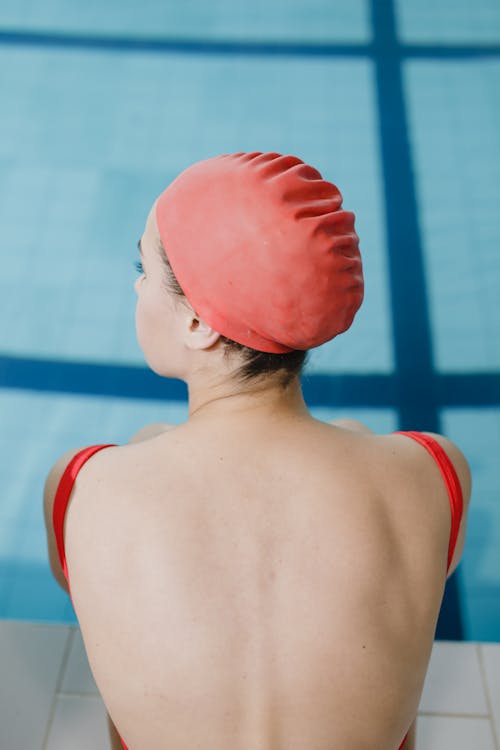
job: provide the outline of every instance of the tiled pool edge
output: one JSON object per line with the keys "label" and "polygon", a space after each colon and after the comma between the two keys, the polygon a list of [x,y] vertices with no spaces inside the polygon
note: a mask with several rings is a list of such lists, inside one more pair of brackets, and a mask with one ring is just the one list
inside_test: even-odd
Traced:
{"label": "tiled pool edge", "polygon": [[[71,742],[72,750],[84,750],[89,746],[107,748],[105,710],[89,669],[78,627],[0,620],[0,662],[4,666],[0,683],[0,747],[16,747],[34,750],[62,750]],[[448,744],[455,750],[466,750],[467,744],[460,745],[460,738],[476,750],[500,750],[500,644],[437,641],[434,647],[417,721],[417,750],[447,750]]]}

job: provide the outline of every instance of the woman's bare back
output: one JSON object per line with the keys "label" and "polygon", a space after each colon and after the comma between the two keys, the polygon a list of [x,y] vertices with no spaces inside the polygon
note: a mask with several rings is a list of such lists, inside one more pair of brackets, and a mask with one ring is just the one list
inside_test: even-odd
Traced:
{"label": "woman's bare back", "polygon": [[374,436],[302,418],[246,425],[221,421],[207,427],[188,423],[150,440],[98,453],[79,474],[67,516],[65,537],[72,596],[95,679],[113,719],[130,750],[272,750],[368,750],[396,748],[415,715],[431,648],[445,581],[450,519],[445,486],[423,448],[400,436]]}

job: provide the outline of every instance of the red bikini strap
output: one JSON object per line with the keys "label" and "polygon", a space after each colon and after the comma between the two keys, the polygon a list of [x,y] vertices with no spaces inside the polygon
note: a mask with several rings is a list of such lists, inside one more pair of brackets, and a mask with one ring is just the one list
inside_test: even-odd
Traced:
{"label": "red bikini strap", "polygon": [[69,585],[67,566],[64,545],[64,523],[65,515],[75,480],[82,466],[97,452],[107,447],[111,447],[112,444],[102,444],[85,448],[77,453],[70,461],[64,470],[55,494],[52,519],[60,562],[65,577]]}
{"label": "red bikini strap", "polygon": [[433,438],[420,432],[410,431],[408,432],[401,431],[393,433],[404,435],[413,439],[425,447],[430,454],[434,459],[440,470],[446,485],[449,498],[451,513],[451,526],[448,556],[447,569],[449,570],[455,547],[459,531],[463,510],[463,497],[461,485],[454,466],[446,452],[438,442]]}

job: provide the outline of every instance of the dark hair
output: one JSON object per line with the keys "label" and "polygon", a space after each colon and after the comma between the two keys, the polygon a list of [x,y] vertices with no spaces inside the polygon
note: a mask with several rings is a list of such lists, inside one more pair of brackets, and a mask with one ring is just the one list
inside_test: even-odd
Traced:
{"label": "dark hair", "polygon": [[[258,351],[227,338],[221,334],[221,339],[224,345],[224,354],[229,355],[233,352],[241,352],[243,364],[236,372],[236,376],[241,382],[246,383],[265,376],[278,375],[279,385],[284,389],[292,382],[295,377],[300,376],[307,358],[308,351],[296,350],[288,353],[278,354]],[[169,262],[161,241],[159,241],[159,250],[166,269],[166,283],[168,291],[181,298],[186,298]]]}

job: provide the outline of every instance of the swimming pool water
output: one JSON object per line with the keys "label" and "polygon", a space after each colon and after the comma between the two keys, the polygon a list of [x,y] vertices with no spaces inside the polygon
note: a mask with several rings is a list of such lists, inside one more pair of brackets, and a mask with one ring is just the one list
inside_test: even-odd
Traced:
{"label": "swimming pool water", "polygon": [[147,0],[140,4],[115,0],[77,4],[5,0],[0,6],[0,232],[2,322],[0,340],[0,617],[74,622],[73,608],[51,578],[46,554],[41,502],[42,484],[50,464],[65,450],[95,442],[122,442],[147,421],[182,421],[187,415],[184,386],[163,382],[147,373],[134,335],[133,261],[147,211],[158,192],[188,163],[220,153],[247,150],[272,150],[300,155],[342,188],[345,207],[356,211],[365,271],[366,299],[349,334],[314,351],[304,381],[306,399],[317,417],[353,416],[380,432],[411,428],[444,432],[461,446],[473,467],[474,489],[464,561],[452,581],[440,627],[440,636],[500,641],[500,476],[496,465],[500,449],[500,218],[500,6],[496,0],[421,2],[270,0],[251,3]]}

